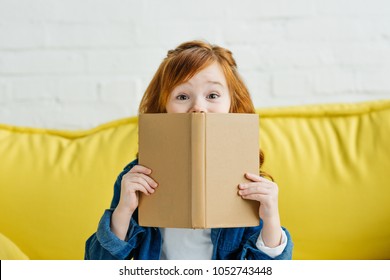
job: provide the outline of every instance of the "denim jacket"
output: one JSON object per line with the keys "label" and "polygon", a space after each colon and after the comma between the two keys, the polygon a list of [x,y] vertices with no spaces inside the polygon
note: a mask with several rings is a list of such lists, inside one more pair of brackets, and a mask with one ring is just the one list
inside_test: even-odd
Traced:
{"label": "denim jacket", "polygon": [[[114,194],[110,208],[105,211],[99,223],[97,231],[86,242],[85,259],[117,259],[121,260],[128,259],[136,259],[145,260],[160,259],[162,244],[162,238],[159,228],[151,227],[142,227],[138,225],[138,210],[133,213],[125,241],[118,238],[111,230],[110,226],[112,213],[119,202],[122,177],[134,166],[139,162],[135,160],[127,165],[117,178],[114,187]],[[211,229],[211,239],[213,246],[213,250],[212,259],[218,259],[222,260],[235,259],[242,260],[246,259],[251,260],[291,259],[293,246],[289,232],[283,227],[288,239],[287,244],[284,250],[279,256],[272,258],[258,249],[255,245],[262,226],[262,221],[260,221],[259,226],[254,227],[236,228],[221,228]]]}

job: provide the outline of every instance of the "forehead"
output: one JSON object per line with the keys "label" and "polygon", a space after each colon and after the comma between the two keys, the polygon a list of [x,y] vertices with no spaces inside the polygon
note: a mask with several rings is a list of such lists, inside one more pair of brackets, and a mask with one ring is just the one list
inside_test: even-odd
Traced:
{"label": "forehead", "polygon": [[185,83],[192,84],[198,82],[216,84],[221,84],[222,86],[226,86],[226,80],[222,67],[216,62],[213,63],[207,66],[198,72],[192,77],[187,81],[183,83]]}

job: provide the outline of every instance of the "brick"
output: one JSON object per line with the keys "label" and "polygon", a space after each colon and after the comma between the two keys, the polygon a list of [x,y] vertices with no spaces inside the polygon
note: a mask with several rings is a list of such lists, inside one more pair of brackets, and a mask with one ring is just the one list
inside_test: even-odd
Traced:
{"label": "brick", "polygon": [[208,1],[210,0],[186,1],[169,0],[161,1],[155,0],[153,1],[146,1],[146,9],[144,17],[148,22],[152,19],[154,21],[178,19],[184,24],[190,20],[195,20],[199,21],[208,20],[217,20],[226,18],[228,7],[238,1],[224,0],[218,0]]}
{"label": "brick", "polygon": [[130,0],[112,0],[108,2],[104,0],[85,0],[81,1],[77,0],[58,1],[48,0],[20,0],[16,1],[8,0],[2,0],[0,4],[0,22],[59,22],[76,23],[107,22],[128,22],[131,20],[139,20],[147,14],[144,1]]}
{"label": "brick", "polygon": [[12,90],[12,99],[16,102],[20,102],[40,100],[51,100],[58,103],[69,102],[89,102],[99,100],[98,89],[99,78],[77,77],[13,77],[9,79]]}
{"label": "brick", "polygon": [[147,49],[135,48],[133,49],[129,49],[125,51],[121,50],[115,51],[111,50],[107,51],[103,50],[95,51],[89,51],[87,54],[87,72],[93,74],[108,74],[108,73],[117,75],[120,74],[141,74],[155,72],[162,61],[166,54],[166,51],[162,51],[158,49]]}
{"label": "brick", "polygon": [[263,102],[264,98],[272,95],[271,86],[271,78],[270,74],[266,72],[250,71],[249,72],[245,71],[241,71],[240,75],[241,75],[250,93],[253,102],[255,107],[260,106]]}
{"label": "brick", "polygon": [[233,54],[233,56],[235,59],[239,71],[259,70],[264,64],[261,58],[261,48],[257,49],[251,46],[241,46],[233,47],[226,46]]}
{"label": "brick", "polygon": [[373,0],[369,1],[363,0],[356,1],[350,0],[339,0],[335,1],[323,0],[315,0],[316,10],[319,15],[329,15],[354,16],[367,16],[390,15],[390,6],[388,0]]}
{"label": "brick", "polygon": [[365,41],[375,39],[379,37],[378,30],[375,22],[372,21],[372,18],[345,18],[323,17],[317,17],[313,18],[304,18],[285,21],[286,33],[286,38],[288,41],[311,42],[346,42]]}
{"label": "brick", "polygon": [[335,63],[342,67],[349,66],[375,66],[390,65],[390,46],[387,44],[378,43],[374,42],[363,42],[365,43],[344,44],[340,44],[334,47],[333,52],[334,53]]}
{"label": "brick", "polygon": [[272,94],[276,96],[296,97],[297,96],[310,96],[313,91],[313,78],[309,71],[289,70],[283,71],[274,71],[272,74]]}
{"label": "brick", "polygon": [[133,23],[86,23],[82,24],[78,23],[50,23],[45,25],[46,35],[46,46],[52,48],[90,48],[95,49],[111,47],[115,48],[118,47],[128,47],[134,46],[135,26]]}
{"label": "brick", "polygon": [[33,102],[37,100],[54,100],[54,94],[58,89],[58,81],[48,78],[37,78],[31,77],[25,78],[19,77],[21,78],[8,78],[11,86],[12,100],[16,102]]}
{"label": "brick", "polygon": [[352,69],[341,69],[335,66],[333,67],[330,66],[325,68],[318,68],[313,71],[313,86],[314,84],[313,93],[318,96],[327,95],[334,95],[355,93],[359,91],[359,83],[355,74]]}
{"label": "brick", "polygon": [[61,74],[77,74],[85,72],[85,59],[82,53],[75,51],[65,51],[43,50],[37,51],[26,51],[14,52],[10,51],[4,52],[0,52],[0,73],[5,74],[46,74],[50,75]]}
{"label": "brick", "polygon": [[54,123],[58,120],[56,115],[59,115],[59,106],[55,102],[48,100],[41,100],[37,99],[33,101],[15,102],[14,101],[8,102],[4,109],[0,110],[0,122],[6,124],[23,126],[38,127],[48,127],[43,124],[47,121]]}
{"label": "brick", "polygon": [[44,28],[42,24],[32,23],[28,23],[22,24],[18,23],[16,24],[0,24],[0,50],[4,50],[11,49],[13,50],[37,48],[42,48],[45,43],[45,33]]}
{"label": "brick", "polygon": [[300,43],[286,42],[282,44],[270,44],[265,47],[261,48],[259,52],[260,59],[264,69],[271,71],[277,70],[278,71],[282,70],[301,69],[307,69],[311,67],[316,67],[322,64],[323,56],[324,55],[323,51],[322,46],[318,47],[318,45],[307,43]]}
{"label": "brick", "polygon": [[[136,27],[136,33],[135,40],[137,45],[142,46],[147,46],[156,47],[156,43],[157,41],[160,48],[163,48],[165,53],[170,49],[174,48],[182,42],[196,39],[201,40],[209,41],[214,44],[220,33],[220,26],[217,21],[208,19],[210,20],[197,21],[193,19],[183,21],[183,19],[166,19],[168,20],[152,21],[145,21],[137,22]],[[161,3],[165,3],[165,1],[161,1]]]}
{"label": "brick", "polygon": [[67,102],[61,104],[61,111],[57,115],[57,120],[48,122],[46,123],[46,127],[57,126],[64,128],[68,128],[72,129],[79,128],[90,128],[109,121],[131,116],[134,116],[129,114],[128,105],[124,102],[120,103],[116,103],[104,102],[100,100],[96,100],[98,101],[84,103],[75,101],[76,102]]}
{"label": "brick", "polygon": [[295,0],[292,5],[290,0],[275,0],[271,1],[265,0],[242,0],[240,1],[232,1],[227,5],[228,9],[228,17],[234,19],[240,18],[251,19],[283,19],[310,16],[315,14],[315,2],[310,0]]}
{"label": "brick", "polygon": [[138,96],[137,92],[138,90],[138,86],[137,81],[129,79],[114,79],[110,80],[107,80],[99,82],[99,89],[98,93],[101,100],[105,102],[109,102],[121,104],[123,102],[129,102],[133,99]]}
{"label": "brick", "polygon": [[253,22],[240,19],[230,20],[223,24],[225,28],[222,28],[222,35],[226,44],[253,45],[260,47],[264,44],[281,43],[285,43],[286,31],[285,24],[286,26],[286,20],[261,20]]}
{"label": "brick", "polygon": [[5,81],[1,81],[0,79],[0,104],[7,104],[5,103],[9,102],[10,97],[9,92],[7,88],[7,85]]}
{"label": "brick", "polygon": [[384,97],[388,99],[390,98],[390,81],[389,76],[390,70],[390,66],[388,64],[381,67],[366,67],[356,70],[356,76],[358,81],[361,86],[361,91],[367,93],[377,94]]}
{"label": "brick", "polygon": [[248,47],[231,47],[230,49],[232,50],[237,62],[239,69],[245,70],[258,71],[266,71],[271,72],[275,70],[298,69],[306,69],[310,67],[316,67],[324,63],[323,60],[329,59],[326,53],[326,48],[324,53],[323,47],[314,46],[309,44],[299,43],[289,43],[287,42],[283,44],[274,43],[266,44],[260,44],[257,48],[255,45]]}

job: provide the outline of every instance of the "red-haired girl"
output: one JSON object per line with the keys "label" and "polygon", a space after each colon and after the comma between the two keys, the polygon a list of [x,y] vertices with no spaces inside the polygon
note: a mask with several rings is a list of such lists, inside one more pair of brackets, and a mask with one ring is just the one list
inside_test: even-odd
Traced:
{"label": "red-haired girl", "polygon": [[[98,229],[87,241],[85,259],[291,259],[293,245],[288,231],[281,227],[278,206],[278,185],[264,177],[271,177],[261,170],[258,174],[245,173],[246,178],[251,182],[239,184],[237,191],[242,198],[259,201],[259,225],[255,227],[206,229],[185,229],[142,227],[138,225],[138,206],[139,192],[152,196],[159,184],[149,176],[152,172],[149,168],[139,165],[137,159],[124,168],[114,185],[114,195],[110,209],[106,210],[99,224]],[[193,112],[216,113],[256,113],[248,91],[237,71],[237,66],[231,52],[224,48],[201,41],[190,41],[179,45],[175,50],[170,50],[158,69],[145,92],[139,108],[139,113],[188,113]],[[261,167],[265,157],[260,150],[259,158]]]}

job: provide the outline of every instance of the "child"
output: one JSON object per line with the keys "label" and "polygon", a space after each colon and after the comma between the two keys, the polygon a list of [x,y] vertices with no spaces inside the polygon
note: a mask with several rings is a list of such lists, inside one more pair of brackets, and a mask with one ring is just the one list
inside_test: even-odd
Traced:
{"label": "child", "polygon": [[[244,199],[256,200],[260,202],[259,213],[260,220],[259,226],[246,228],[190,229],[156,228],[138,226],[138,210],[139,192],[152,196],[159,184],[150,177],[152,170],[138,164],[137,158],[127,166],[118,177],[114,187],[114,194],[110,209],[106,210],[99,224],[97,232],[87,240],[85,258],[90,259],[256,259],[292,259],[292,242],[288,231],[281,227],[278,208],[278,187],[274,182],[264,178],[265,173],[261,171],[260,175],[247,173],[244,175],[252,182],[239,184],[237,192]],[[229,50],[200,41],[190,41],[182,44],[175,49],[169,51],[146,90],[139,108],[139,113],[184,113],[193,112],[216,113],[255,113],[249,93],[238,73],[236,64]],[[260,152],[260,167],[264,160],[262,152]]]}

